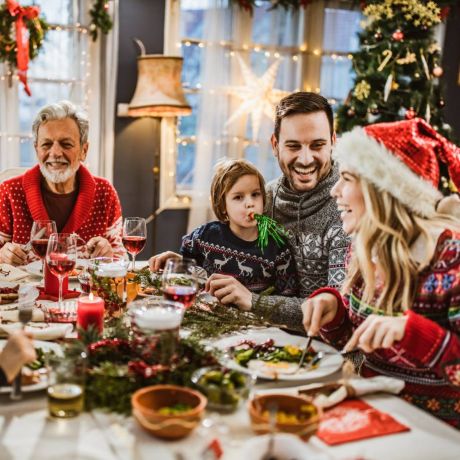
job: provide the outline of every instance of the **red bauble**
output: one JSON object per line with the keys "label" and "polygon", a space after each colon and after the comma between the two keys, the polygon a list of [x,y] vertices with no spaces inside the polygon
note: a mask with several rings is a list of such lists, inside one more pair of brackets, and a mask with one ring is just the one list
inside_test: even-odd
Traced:
{"label": "red bauble", "polygon": [[404,34],[401,30],[397,29],[392,35],[392,38],[396,41],[402,41],[404,38]]}
{"label": "red bauble", "polygon": [[433,75],[437,78],[441,77],[443,73],[443,71],[442,67],[436,65],[433,69],[432,71]]}
{"label": "red bauble", "polygon": [[409,120],[415,118],[417,114],[413,108],[409,108],[406,112],[405,114],[405,118]]}

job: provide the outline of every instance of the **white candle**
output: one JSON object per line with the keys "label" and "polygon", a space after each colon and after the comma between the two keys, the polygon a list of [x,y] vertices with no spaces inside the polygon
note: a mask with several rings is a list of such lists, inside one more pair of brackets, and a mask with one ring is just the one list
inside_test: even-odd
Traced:
{"label": "white candle", "polygon": [[175,329],[180,326],[182,318],[182,311],[178,309],[159,307],[155,307],[153,308],[135,310],[134,315],[137,326],[144,329],[155,330],[164,330]]}

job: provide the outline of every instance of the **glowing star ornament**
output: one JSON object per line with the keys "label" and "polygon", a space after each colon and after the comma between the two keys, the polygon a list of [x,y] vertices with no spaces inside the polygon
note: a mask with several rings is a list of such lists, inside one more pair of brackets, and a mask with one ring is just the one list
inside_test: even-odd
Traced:
{"label": "glowing star ornament", "polygon": [[274,89],[274,85],[280,62],[277,59],[261,77],[257,77],[250,68],[239,55],[236,55],[242,74],[244,82],[244,86],[233,86],[227,88],[228,94],[236,97],[242,101],[238,109],[231,115],[226,124],[228,126],[243,115],[250,114],[252,122],[252,136],[254,141],[257,141],[262,116],[265,115],[274,121],[274,113],[275,105],[284,97],[290,93],[278,89]]}

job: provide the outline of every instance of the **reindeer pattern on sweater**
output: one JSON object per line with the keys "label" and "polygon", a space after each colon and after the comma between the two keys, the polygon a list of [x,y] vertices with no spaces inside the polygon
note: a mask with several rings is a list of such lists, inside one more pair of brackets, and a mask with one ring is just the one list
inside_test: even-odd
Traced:
{"label": "reindeer pattern on sweater", "polygon": [[270,287],[274,287],[277,294],[287,296],[292,296],[298,294],[298,284],[294,258],[286,245],[280,248],[270,237],[268,245],[263,251],[258,247],[256,241],[245,241],[234,235],[227,224],[215,221],[203,225],[182,238],[181,254],[185,257],[194,258],[199,266],[203,267],[209,276],[214,273],[230,275],[237,279],[252,292],[259,293]]}

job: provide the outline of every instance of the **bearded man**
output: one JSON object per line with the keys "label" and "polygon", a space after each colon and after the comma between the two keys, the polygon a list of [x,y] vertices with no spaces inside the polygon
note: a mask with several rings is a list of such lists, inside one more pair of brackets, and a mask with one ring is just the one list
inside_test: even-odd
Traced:
{"label": "bearded man", "polygon": [[119,255],[125,254],[121,239],[122,223],[121,208],[118,196],[112,185],[105,179],[93,176],[83,164],[88,153],[88,135],[89,125],[87,116],[68,101],[61,101],[42,108],[33,123],[34,146],[37,156],[38,164],[23,175],[10,179],[0,184],[0,262],[15,265],[22,265],[33,259],[33,253],[25,253],[23,245],[30,241],[32,224],[36,220],[55,220],[58,232],[77,234],[86,244],[82,250],[82,257],[93,257]]}

